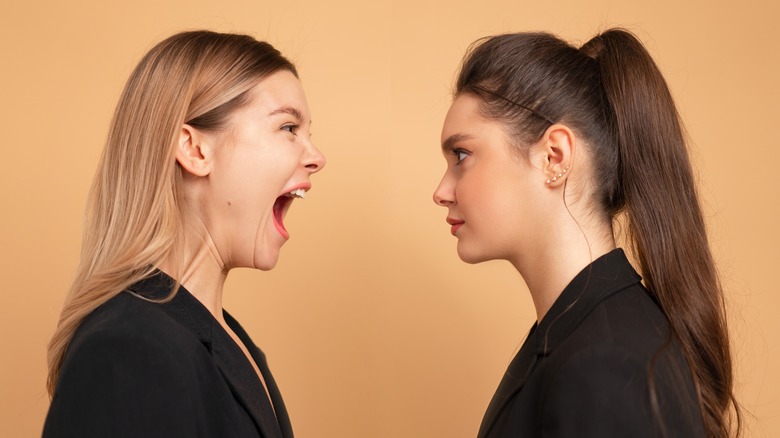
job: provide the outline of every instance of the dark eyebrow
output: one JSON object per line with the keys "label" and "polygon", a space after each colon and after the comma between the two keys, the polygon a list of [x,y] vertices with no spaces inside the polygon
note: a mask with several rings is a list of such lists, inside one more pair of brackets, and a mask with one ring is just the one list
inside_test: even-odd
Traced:
{"label": "dark eyebrow", "polygon": [[442,151],[445,153],[450,152],[454,150],[454,146],[459,142],[470,139],[473,137],[466,134],[458,133],[450,136],[442,142]]}
{"label": "dark eyebrow", "polygon": [[293,116],[297,119],[299,123],[303,123],[303,116],[300,110],[289,106],[285,106],[287,107],[282,107],[275,110],[268,114],[271,116],[284,113],[289,114]]}

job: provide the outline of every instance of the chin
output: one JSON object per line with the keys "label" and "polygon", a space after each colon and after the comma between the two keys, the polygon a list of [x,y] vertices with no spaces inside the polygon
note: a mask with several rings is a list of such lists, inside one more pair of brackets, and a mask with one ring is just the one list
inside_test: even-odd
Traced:
{"label": "chin", "polygon": [[464,262],[470,264],[476,264],[495,259],[494,257],[490,257],[485,254],[481,251],[476,250],[473,248],[468,248],[463,245],[459,243],[457,249],[458,257]]}
{"label": "chin", "polygon": [[255,266],[254,268],[263,271],[269,271],[273,269],[276,265],[276,263],[271,263],[269,264],[260,264]]}
{"label": "chin", "polygon": [[274,268],[278,261],[279,257],[279,253],[278,251],[273,254],[256,254],[254,260],[253,264],[253,268],[263,271],[268,271]]}

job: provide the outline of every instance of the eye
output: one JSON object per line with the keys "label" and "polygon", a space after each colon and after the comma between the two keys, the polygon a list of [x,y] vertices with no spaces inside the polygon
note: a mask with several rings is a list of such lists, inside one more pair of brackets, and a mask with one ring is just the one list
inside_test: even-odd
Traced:
{"label": "eye", "polygon": [[467,151],[462,149],[455,149],[451,152],[455,155],[456,159],[456,165],[461,163],[464,159],[470,155],[470,152]]}
{"label": "eye", "polygon": [[281,128],[281,130],[287,131],[295,135],[296,134],[299,127],[299,125],[293,124],[286,124],[288,125],[283,125]]}

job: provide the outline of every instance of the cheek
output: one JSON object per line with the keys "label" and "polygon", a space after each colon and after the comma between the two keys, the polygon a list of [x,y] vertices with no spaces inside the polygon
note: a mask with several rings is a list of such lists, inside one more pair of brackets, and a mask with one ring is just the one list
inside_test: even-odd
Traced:
{"label": "cheek", "polygon": [[459,187],[458,201],[464,213],[468,215],[466,220],[472,223],[474,231],[480,234],[487,244],[497,245],[502,242],[515,241],[521,234],[534,227],[531,222],[536,209],[532,193],[528,190],[527,182],[516,173],[495,171],[462,181]]}
{"label": "cheek", "polygon": [[276,151],[272,151],[266,154],[258,161],[255,173],[265,181],[270,184],[286,183],[294,174],[301,160],[300,148],[293,145],[282,144],[278,146],[283,150]]}
{"label": "cheek", "polygon": [[469,221],[483,221],[487,219],[493,220],[497,217],[502,216],[501,212],[507,208],[507,191],[512,189],[501,183],[499,178],[489,172],[474,172],[463,177],[458,183],[456,187],[455,193],[457,201],[460,207],[469,217],[464,218]]}
{"label": "cheek", "polygon": [[246,154],[236,157],[236,165],[227,170],[230,174],[231,185],[233,190],[250,193],[254,197],[271,197],[273,202],[295,171],[297,162],[292,157],[271,153],[263,154]]}

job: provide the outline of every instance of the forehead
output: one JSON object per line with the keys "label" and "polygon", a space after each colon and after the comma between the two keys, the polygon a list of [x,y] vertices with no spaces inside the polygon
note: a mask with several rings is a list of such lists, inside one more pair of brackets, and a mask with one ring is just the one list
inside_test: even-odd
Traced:
{"label": "forehead", "polygon": [[280,70],[266,77],[251,89],[249,93],[250,98],[250,102],[249,106],[256,110],[263,111],[268,115],[277,110],[284,108],[288,108],[296,110],[300,113],[303,122],[309,122],[311,117],[304,91],[299,79],[293,74],[286,70]]}
{"label": "forehead", "polygon": [[497,121],[485,118],[480,111],[481,100],[474,95],[466,93],[458,96],[453,102],[445,118],[441,135],[441,141],[443,145],[451,138],[460,137],[477,138],[496,138],[496,136],[505,137],[505,133],[501,124]]}
{"label": "forehead", "polygon": [[468,122],[473,118],[479,117],[478,106],[479,103],[477,98],[469,94],[462,94],[455,98],[446,115],[443,126],[441,136],[442,143],[449,137],[458,133],[465,128],[472,124]]}

